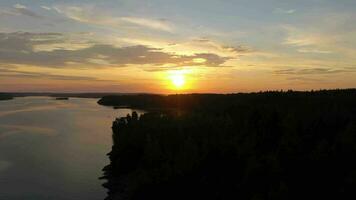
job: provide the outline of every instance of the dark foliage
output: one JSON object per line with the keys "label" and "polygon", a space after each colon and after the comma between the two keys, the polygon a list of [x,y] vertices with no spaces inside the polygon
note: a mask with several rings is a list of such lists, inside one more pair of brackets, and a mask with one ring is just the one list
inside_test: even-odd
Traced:
{"label": "dark foliage", "polygon": [[67,97],[57,97],[54,99],[59,100],[69,100],[69,98]]}
{"label": "dark foliage", "polygon": [[13,96],[9,94],[5,93],[0,93],[0,101],[3,100],[9,100],[13,99]]}
{"label": "dark foliage", "polygon": [[163,111],[150,112],[139,117],[136,113],[113,121],[113,146],[109,156],[112,163],[104,168],[104,177],[107,181],[104,185],[109,191],[107,199],[258,199],[348,199],[355,196],[356,182],[356,90],[335,90],[333,91],[301,92],[272,92],[248,94],[216,95],[191,95],[153,96],[127,97],[109,97],[103,98],[102,102],[110,100],[110,105],[130,104],[131,106],[148,107],[178,108],[179,112]]}

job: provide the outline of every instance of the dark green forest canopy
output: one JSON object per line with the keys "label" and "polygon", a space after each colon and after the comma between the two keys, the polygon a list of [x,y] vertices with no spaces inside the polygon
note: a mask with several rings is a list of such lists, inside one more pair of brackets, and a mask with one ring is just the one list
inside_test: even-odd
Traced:
{"label": "dark green forest canopy", "polygon": [[104,177],[107,181],[104,185],[109,191],[108,199],[269,199],[319,199],[323,198],[344,199],[350,195],[355,197],[356,175],[356,89],[307,92],[272,92],[222,95],[214,94],[198,95],[200,94],[163,96],[153,95],[125,96],[113,96],[101,98],[100,104],[146,108],[156,109],[138,117],[136,113],[123,118],[117,119],[113,122],[113,146],[109,156],[112,163],[104,168]]}

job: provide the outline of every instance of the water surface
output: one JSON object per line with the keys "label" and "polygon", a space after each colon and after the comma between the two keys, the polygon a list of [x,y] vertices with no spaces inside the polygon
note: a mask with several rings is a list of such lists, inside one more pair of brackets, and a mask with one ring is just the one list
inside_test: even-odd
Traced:
{"label": "water surface", "polygon": [[111,138],[111,124],[114,117],[124,116],[133,111],[129,109],[121,109],[115,110],[111,108],[101,106],[96,103],[97,99],[88,99],[72,98],[67,101],[61,101],[48,97],[25,97],[7,101],[0,101],[0,200],[82,200],[97,200],[104,199],[106,195],[105,189],[101,187],[102,181],[97,179],[102,175],[101,169],[109,162],[105,154],[110,151],[112,143]]}

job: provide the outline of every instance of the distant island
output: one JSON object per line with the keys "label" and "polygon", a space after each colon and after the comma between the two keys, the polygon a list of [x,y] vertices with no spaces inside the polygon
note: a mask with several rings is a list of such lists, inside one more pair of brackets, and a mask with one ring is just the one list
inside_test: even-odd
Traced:
{"label": "distant island", "polygon": [[69,100],[69,98],[67,97],[57,97],[54,99],[59,100]]}
{"label": "distant island", "polygon": [[136,200],[151,199],[179,200],[184,199],[296,199],[346,199],[354,194],[356,186],[356,89],[326,90],[306,92],[266,92],[243,94],[197,94],[161,96],[160,95],[105,96],[97,103],[109,106],[130,106],[134,108],[149,109],[149,112],[140,116],[134,112],[126,117],[116,119],[113,123],[113,147],[109,154],[110,164],[104,168],[104,185],[108,190],[107,200],[132,199]]}
{"label": "distant island", "polygon": [[0,101],[3,100],[10,100],[14,98],[12,95],[4,93],[0,93]]}

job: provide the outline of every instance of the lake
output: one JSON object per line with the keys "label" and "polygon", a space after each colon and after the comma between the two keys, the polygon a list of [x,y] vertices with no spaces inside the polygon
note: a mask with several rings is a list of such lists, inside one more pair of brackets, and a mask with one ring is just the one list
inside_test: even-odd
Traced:
{"label": "lake", "polygon": [[62,101],[49,97],[25,97],[7,101],[0,101],[0,200],[82,200],[103,200],[106,196],[106,190],[100,185],[104,182],[98,179],[102,174],[102,168],[110,162],[106,155],[112,148],[111,125],[115,117],[125,116],[133,111],[129,109],[119,109],[115,110],[109,107],[100,106],[96,103],[98,99],[90,99],[72,98]]}

